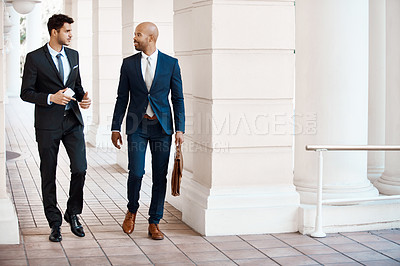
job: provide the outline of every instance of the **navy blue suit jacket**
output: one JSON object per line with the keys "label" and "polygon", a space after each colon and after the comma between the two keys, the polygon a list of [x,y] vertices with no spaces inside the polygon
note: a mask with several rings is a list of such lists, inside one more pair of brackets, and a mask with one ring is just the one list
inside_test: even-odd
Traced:
{"label": "navy blue suit jacket", "polygon": [[177,59],[169,56],[159,51],[157,62],[154,78],[149,92],[142,75],[141,64],[141,52],[124,59],[121,68],[120,79],[118,89],[118,93],[113,116],[112,125],[112,130],[116,130],[121,131],[121,124],[128,105],[128,109],[126,119],[126,134],[133,134],[137,128],[144,116],[149,102],[163,129],[169,135],[173,134],[173,121],[171,109],[168,98],[171,92],[171,100],[173,107],[175,127],[175,131],[185,131],[185,125],[184,102],[180,69]]}

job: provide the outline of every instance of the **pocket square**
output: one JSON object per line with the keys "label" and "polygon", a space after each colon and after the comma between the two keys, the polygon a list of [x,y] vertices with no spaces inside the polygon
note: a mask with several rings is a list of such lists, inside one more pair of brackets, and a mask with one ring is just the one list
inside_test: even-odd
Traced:
{"label": "pocket square", "polygon": [[75,65],[72,69],[74,69],[78,68],[79,65]]}

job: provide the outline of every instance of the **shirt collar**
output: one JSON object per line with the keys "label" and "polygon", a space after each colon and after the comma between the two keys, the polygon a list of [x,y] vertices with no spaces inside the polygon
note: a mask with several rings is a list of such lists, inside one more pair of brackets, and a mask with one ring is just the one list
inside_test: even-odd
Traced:
{"label": "shirt collar", "polygon": [[141,52],[142,56],[143,59],[147,60],[148,57],[153,61],[157,58],[158,54],[158,49],[156,49],[156,51],[152,54],[149,56],[147,55],[143,52]]}
{"label": "shirt collar", "polygon": [[66,58],[66,56],[64,46],[62,46],[62,50],[59,52],[58,52],[52,48],[51,47],[48,42],[47,45],[49,51],[51,55],[51,56],[56,57],[59,53],[63,55],[62,56]]}

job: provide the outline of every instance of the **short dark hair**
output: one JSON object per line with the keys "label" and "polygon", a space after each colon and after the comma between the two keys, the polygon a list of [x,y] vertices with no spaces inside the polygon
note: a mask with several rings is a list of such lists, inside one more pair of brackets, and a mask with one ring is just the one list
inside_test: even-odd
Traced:
{"label": "short dark hair", "polygon": [[47,25],[50,36],[51,34],[52,29],[54,29],[58,31],[63,27],[64,23],[72,24],[74,21],[73,19],[66,15],[62,14],[54,14],[53,16],[49,18]]}

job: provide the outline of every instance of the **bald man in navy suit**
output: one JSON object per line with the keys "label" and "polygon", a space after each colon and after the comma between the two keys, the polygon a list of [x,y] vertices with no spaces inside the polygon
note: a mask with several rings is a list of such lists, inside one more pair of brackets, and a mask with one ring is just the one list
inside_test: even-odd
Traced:
{"label": "bald man in navy suit", "polygon": [[[164,204],[166,192],[167,175],[172,135],[174,133],[173,120],[175,125],[175,142],[181,144],[184,140],[185,121],[184,102],[180,70],[178,60],[159,51],[156,47],[158,32],[156,25],[150,22],[145,22],[138,25],[135,30],[134,43],[136,50],[141,52],[124,59],[121,69],[117,100],[115,106],[112,124],[112,143],[119,149],[122,143],[121,130],[121,124],[127,108],[126,121],[126,131],[128,142],[129,175],[128,180],[128,197],[127,212],[123,224],[123,231],[128,234],[133,233],[137,211],[139,207],[139,200],[142,178],[144,174],[146,148],[149,143],[152,159],[152,194],[149,212],[149,224],[148,231],[153,240],[162,240],[164,236],[159,227],[159,222],[163,215]],[[173,117],[168,98],[170,94],[173,107]]]}

